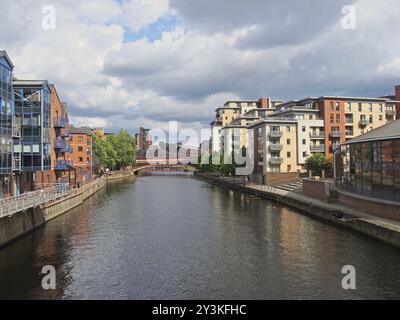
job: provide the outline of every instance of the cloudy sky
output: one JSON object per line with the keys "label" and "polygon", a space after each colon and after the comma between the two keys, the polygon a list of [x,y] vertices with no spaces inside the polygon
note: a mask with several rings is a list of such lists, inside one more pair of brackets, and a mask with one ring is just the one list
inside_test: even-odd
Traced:
{"label": "cloudy sky", "polygon": [[[0,23],[0,49],[7,50],[15,65],[15,77],[31,79],[47,79],[56,85],[63,100],[68,103],[72,120],[78,125],[102,126],[112,130],[123,128],[133,129],[140,126],[165,128],[169,120],[179,121],[183,127],[198,128],[207,126],[216,107],[231,99],[258,99],[261,95],[284,100],[320,95],[378,96],[393,93],[395,84],[400,83],[400,0],[279,0],[75,0],[1,0]],[[341,9],[348,4],[355,7],[355,29],[343,28],[343,22],[349,21]],[[53,5],[56,13],[56,29],[43,28],[43,21],[49,22],[45,5]]]}

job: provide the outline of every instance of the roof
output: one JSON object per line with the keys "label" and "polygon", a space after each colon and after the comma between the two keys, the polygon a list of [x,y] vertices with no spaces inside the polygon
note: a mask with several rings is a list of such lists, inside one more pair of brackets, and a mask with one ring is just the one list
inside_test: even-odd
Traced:
{"label": "roof", "polygon": [[90,128],[88,127],[80,127],[78,128],[74,127],[70,127],[69,130],[71,134],[83,134],[90,135],[91,137],[92,133],[92,132]]}
{"label": "roof", "polygon": [[400,139],[400,119],[395,121],[394,121],[387,124],[381,127],[377,128],[357,137],[346,142],[345,144],[352,144],[356,143],[374,141],[381,140],[396,139]]}
{"label": "roof", "polygon": [[21,80],[13,78],[13,86],[16,87],[47,87],[49,91],[50,93],[51,91],[51,89],[49,84],[47,80]]}
{"label": "roof", "polygon": [[6,51],[4,50],[0,50],[0,58],[2,58],[6,59],[6,60],[9,64],[12,67],[10,68],[14,68],[14,66]]}

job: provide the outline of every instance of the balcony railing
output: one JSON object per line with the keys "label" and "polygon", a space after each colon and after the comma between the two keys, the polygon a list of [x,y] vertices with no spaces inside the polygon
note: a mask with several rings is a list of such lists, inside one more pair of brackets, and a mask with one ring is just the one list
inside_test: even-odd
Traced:
{"label": "balcony railing", "polygon": [[269,147],[270,150],[273,151],[281,151],[283,149],[283,145],[279,144],[270,144]]}
{"label": "balcony railing", "polygon": [[56,139],[55,142],[55,149],[60,152],[65,152],[69,153],[73,151],[72,150],[71,147],[70,147],[65,139]]}
{"label": "balcony railing", "polygon": [[283,158],[279,157],[271,157],[270,159],[270,163],[273,164],[279,164],[283,163]]}
{"label": "balcony railing", "polygon": [[353,119],[351,118],[346,118],[345,121],[346,124],[353,124]]}
{"label": "balcony railing", "polygon": [[386,114],[390,116],[392,116],[396,115],[396,110],[390,109],[388,110],[386,110]]}
{"label": "balcony railing", "polygon": [[59,128],[65,128],[67,127],[69,123],[69,119],[67,118],[59,117],[55,117],[54,120],[54,127]]}
{"label": "balcony railing", "polygon": [[57,160],[55,163],[54,169],[58,171],[65,171],[72,167],[73,167],[73,162],[70,160]]}
{"label": "balcony railing", "polygon": [[325,137],[325,133],[323,132],[318,133],[316,132],[311,132],[310,134],[310,138],[315,139],[324,139]]}
{"label": "balcony railing", "polygon": [[310,151],[313,152],[324,152],[325,150],[325,145],[311,145],[310,147]]}
{"label": "balcony railing", "polygon": [[15,138],[20,138],[21,136],[21,127],[16,125],[13,125],[12,130],[12,136]]}
{"label": "balcony railing", "polygon": [[369,120],[367,119],[360,119],[359,123],[361,126],[365,126],[369,124]]}
{"label": "balcony railing", "polygon": [[339,131],[331,131],[330,136],[333,138],[340,138],[341,136],[341,132]]}
{"label": "balcony railing", "polygon": [[270,137],[274,138],[278,138],[282,137],[282,131],[270,131],[269,134]]}

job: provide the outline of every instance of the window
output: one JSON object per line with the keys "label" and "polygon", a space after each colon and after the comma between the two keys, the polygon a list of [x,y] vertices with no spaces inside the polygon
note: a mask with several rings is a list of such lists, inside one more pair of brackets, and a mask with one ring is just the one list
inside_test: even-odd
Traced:
{"label": "window", "polygon": [[330,117],[330,123],[334,123],[334,115],[331,114]]}
{"label": "window", "polygon": [[358,106],[358,111],[361,112],[362,112],[362,103],[359,103]]}
{"label": "window", "polygon": [[307,141],[306,143],[306,139],[303,139],[302,142],[303,145],[306,145]]}
{"label": "window", "polygon": [[287,139],[287,145],[290,145],[291,143],[291,139]]}
{"label": "window", "polygon": [[287,132],[290,132],[291,131],[291,127],[289,126],[285,127],[287,128]]}
{"label": "window", "polygon": [[287,165],[287,171],[290,172],[291,170],[291,165]]}
{"label": "window", "polygon": [[346,111],[351,111],[351,104],[349,101],[346,106]]}
{"label": "window", "polygon": [[334,111],[334,103],[332,102],[330,102],[330,110],[333,111]]}
{"label": "window", "polygon": [[78,139],[79,142],[82,142],[83,141],[83,137],[81,136],[79,136]]}
{"label": "window", "polygon": [[336,123],[340,123],[340,116],[338,113],[336,116]]}
{"label": "window", "polygon": [[369,117],[369,123],[372,124],[373,122],[373,117],[371,114]]}
{"label": "window", "polygon": [[379,115],[379,121],[382,121],[383,120],[383,116],[381,115]]}
{"label": "window", "polygon": [[302,128],[302,132],[306,132],[306,127],[304,125]]}
{"label": "window", "polygon": [[373,109],[373,105],[371,102],[369,105],[369,110],[371,113]]}
{"label": "window", "polygon": [[83,162],[83,157],[79,157],[78,160],[79,158],[79,162]]}
{"label": "window", "polygon": [[307,154],[307,152],[303,152],[303,156],[305,159],[308,155]]}
{"label": "window", "polygon": [[339,111],[340,110],[340,106],[339,102],[336,102],[336,111]]}
{"label": "window", "polygon": [[287,158],[291,158],[291,152],[287,152]]}
{"label": "window", "polygon": [[83,151],[83,147],[79,146],[78,149],[79,152],[82,152]]}

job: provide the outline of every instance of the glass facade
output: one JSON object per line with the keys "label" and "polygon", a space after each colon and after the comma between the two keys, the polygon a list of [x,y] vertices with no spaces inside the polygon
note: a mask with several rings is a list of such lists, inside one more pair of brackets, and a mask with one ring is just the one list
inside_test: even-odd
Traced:
{"label": "glass facade", "polygon": [[9,64],[5,56],[0,55],[0,199],[6,194],[10,193],[11,189],[12,159],[12,133],[13,105],[12,74],[13,66]]}
{"label": "glass facade", "polygon": [[22,127],[22,170],[26,172],[34,172],[42,170],[51,170],[51,109],[50,90],[46,82],[39,85],[24,84],[22,80],[14,83],[15,109],[15,124]]}
{"label": "glass facade", "polygon": [[336,184],[343,190],[365,196],[386,200],[400,202],[400,139],[392,139],[349,144],[341,147],[341,152],[335,156],[336,172]]}

